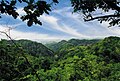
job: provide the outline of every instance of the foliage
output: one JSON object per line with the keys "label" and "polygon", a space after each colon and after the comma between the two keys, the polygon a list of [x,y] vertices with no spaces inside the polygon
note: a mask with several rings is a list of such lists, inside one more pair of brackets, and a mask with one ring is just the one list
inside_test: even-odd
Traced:
{"label": "foliage", "polygon": [[106,38],[97,44],[92,46],[93,47],[88,48],[90,49],[89,52],[90,53],[91,51],[91,54],[94,54],[103,58],[105,58],[103,59],[107,61],[105,62],[110,62],[111,61],[116,62],[120,62],[120,48],[119,50],[120,46],[120,38],[118,37],[110,37]]}
{"label": "foliage", "polygon": [[23,21],[27,20],[27,24],[28,26],[32,26],[34,22],[36,24],[42,25],[41,21],[38,19],[40,16],[44,14],[44,13],[49,14],[49,13],[51,10],[51,5],[54,3],[55,4],[59,2],[56,0],[52,0],[51,3],[46,2],[48,1],[42,0],[1,0],[0,3],[0,12],[1,14],[5,14],[10,15],[15,19],[19,16],[20,16],[18,12],[15,10],[19,7],[15,6],[19,3],[23,4],[27,4],[23,7],[24,9],[22,10],[24,10],[26,14],[20,17],[22,21]]}
{"label": "foliage", "polygon": [[[0,3],[0,12],[1,14],[5,14],[10,15],[15,19],[19,16],[20,17],[22,21],[27,21],[27,25],[30,26],[32,26],[34,22],[36,24],[42,25],[42,22],[40,20],[40,16],[44,14],[44,13],[49,14],[49,13],[51,10],[51,5],[58,3],[58,0],[50,0],[51,2],[50,4],[49,1],[45,0],[1,0]],[[120,4],[119,0],[70,0],[73,8],[74,8],[74,12],[82,12],[84,16],[83,16],[85,21],[89,21],[97,19],[101,24],[104,20],[105,21],[109,22],[110,26],[112,26],[119,25],[120,23]],[[21,16],[20,15],[16,10],[18,8],[17,4],[19,4],[19,3],[25,5],[23,6],[23,10],[24,10],[26,14],[25,14]],[[97,16],[95,15],[93,15],[97,13],[93,13],[96,11],[101,11],[105,14],[97,14]],[[106,12],[110,12],[110,11],[114,12],[108,15],[107,13],[106,15]]]}
{"label": "foliage", "polygon": [[[36,54],[29,54],[31,50],[36,51],[37,47],[36,48],[32,48],[32,44],[33,46],[35,43],[36,47],[38,44],[38,48],[42,48],[46,46],[41,45],[41,43],[34,42],[27,40],[22,40],[14,41],[18,44],[16,45],[20,45],[24,47],[24,51],[19,50],[10,42],[12,41],[2,40],[0,42],[0,81],[39,81],[38,77],[35,75],[35,71],[38,75],[40,77],[41,81],[119,81],[120,79],[120,59],[119,61],[120,53],[120,38],[118,37],[108,37],[96,43],[87,45],[81,45],[68,48],[60,48],[65,51],[64,52],[60,50],[57,52],[60,54],[55,53],[51,56],[48,55],[50,54],[44,55],[40,54],[40,56],[36,56]],[[23,52],[27,58],[34,69],[34,72],[33,70],[22,55]],[[29,48],[27,48],[27,44],[29,43]],[[45,50],[49,50],[48,48]],[[48,53],[45,51],[44,51],[44,52]],[[88,42],[89,44],[89,39]],[[40,43],[40,47],[39,45]]]}
{"label": "foliage", "polygon": [[45,57],[49,56],[52,57],[54,55],[52,50],[48,49],[47,47],[40,43],[35,42],[28,40],[19,40],[15,42],[17,43],[28,53],[34,56],[47,56]]}
{"label": "foliage", "polygon": [[56,43],[52,43],[46,44],[46,46],[55,52],[59,51],[63,49],[66,50],[64,49],[69,49],[76,46],[84,46],[93,44],[98,42],[99,41],[101,40],[99,39],[85,40],[86,39],[81,40],[77,39],[71,39],[67,41],[65,40],[63,40],[57,43],[55,42]]}
{"label": "foliage", "polygon": [[[120,1],[118,0],[71,0],[72,5],[74,9],[74,12],[82,12],[84,15],[84,19],[85,21],[89,21],[97,19],[101,24],[104,20],[105,21],[109,22],[110,26],[113,26],[118,25],[119,27],[120,23]],[[93,15],[97,13],[93,13],[96,11],[101,11],[105,14],[101,14]],[[105,13],[109,12],[111,11],[114,13],[107,14]]]}

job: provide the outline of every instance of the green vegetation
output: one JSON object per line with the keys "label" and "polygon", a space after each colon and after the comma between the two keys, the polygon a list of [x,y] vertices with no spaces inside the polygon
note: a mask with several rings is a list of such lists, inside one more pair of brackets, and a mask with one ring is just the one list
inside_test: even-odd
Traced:
{"label": "green vegetation", "polygon": [[101,40],[99,39],[87,40],[83,39],[83,40],[76,39],[72,39],[67,41],[65,40],[63,40],[57,43],[52,43],[44,45],[46,46],[55,52],[59,51],[63,49],[65,49],[63,50],[67,49],[77,46],[86,46],[87,44],[87,46],[98,42],[99,41]]}
{"label": "green vegetation", "polygon": [[35,42],[28,40],[19,40],[15,42],[19,44],[17,45],[20,45],[27,53],[32,55],[35,56],[53,56],[54,55],[52,50],[48,49],[47,47],[40,43]]}
{"label": "green vegetation", "polygon": [[[77,40],[73,39],[68,41],[62,41],[58,43],[54,44],[57,46],[54,48],[61,48],[58,50],[53,52],[51,50],[40,43],[34,42],[27,40],[23,40],[15,41],[18,46],[24,50],[21,50],[9,41],[5,40],[1,40],[0,43],[0,81],[49,81],[120,81],[120,38],[118,37],[108,37],[102,40]],[[27,58],[29,62],[26,61],[25,57]]]}

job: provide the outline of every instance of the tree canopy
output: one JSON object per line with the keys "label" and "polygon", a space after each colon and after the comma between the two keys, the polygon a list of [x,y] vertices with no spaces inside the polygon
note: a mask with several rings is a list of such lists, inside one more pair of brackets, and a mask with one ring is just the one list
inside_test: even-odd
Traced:
{"label": "tree canopy", "polygon": [[56,0],[51,0],[51,3],[46,2],[48,1],[40,0],[1,0],[0,3],[0,14],[1,12],[0,16],[2,14],[11,15],[16,19],[19,15],[20,14],[16,11],[17,7],[16,4],[19,3],[24,4],[24,3],[28,5],[24,6],[23,10],[24,10],[26,14],[20,17],[22,20],[23,21],[27,20],[27,24],[28,26],[32,26],[33,23],[37,24],[42,25],[41,21],[38,19],[40,16],[44,14],[44,13],[49,14],[49,11],[51,11],[51,5],[54,4],[58,3],[58,1]]}
{"label": "tree canopy", "polygon": [[[110,26],[120,25],[120,4],[119,0],[70,0],[73,8],[74,10],[74,12],[82,12],[83,14],[84,20],[87,21],[91,21],[97,19],[101,24],[104,20],[105,21],[109,22]],[[49,0],[52,2],[50,3],[49,4],[47,0],[1,0],[0,3],[0,15],[2,14],[11,15],[16,19],[19,15],[20,14],[16,11],[17,7],[16,4],[18,3],[25,4],[23,3],[27,4],[27,5],[23,7],[23,11],[24,10],[26,14],[20,17],[22,21],[27,21],[27,25],[30,26],[32,26],[34,22],[36,24],[42,25],[42,23],[39,18],[40,16],[44,14],[44,13],[49,14],[49,13],[51,10],[51,5],[54,4],[59,3],[58,0]],[[94,11],[102,11],[103,14],[99,14],[95,15]],[[105,14],[106,12],[110,14]],[[111,12],[112,10],[112,14]]]}
{"label": "tree canopy", "polygon": [[[118,0],[71,0],[72,5],[74,9],[74,12],[82,12],[84,15],[84,19],[85,21],[89,21],[97,19],[97,20],[101,22],[99,23],[102,23],[102,21],[106,21],[109,22],[110,26],[112,26],[119,25],[120,27],[120,1]],[[104,14],[101,13],[101,15],[99,14],[100,15],[95,16],[93,12],[98,11],[100,10],[103,11]],[[109,12],[112,11],[112,13],[106,14],[104,13]]]}
{"label": "tree canopy", "polygon": [[[61,49],[56,52],[55,52],[51,55],[49,52],[51,48],[51,47],[48,48],[43,45],[40,43],[35,42],[27,40],[18,40],[14,41],[19,47],[20,45],[21,50],[14,44],[9,40],[3,40],[3,38],[0,42],[0,68],[0,81],[120,81],[120,38],[118,37],[108,37],[104,39],[97,42],[94,40],[86,40],[85,44],[86,43],[90,45],[81,45],[81,44],[80,40],[76,40],[76,41],[79,45],[73,47],[72,48],[70,44],[64,44],[64,47],[63,44],[58,42],[58,44],[55,48],[62,46]],[[74,45],[76,45],[77,44],[70,42]],[[29,48],[28,46],[29,43]]]}

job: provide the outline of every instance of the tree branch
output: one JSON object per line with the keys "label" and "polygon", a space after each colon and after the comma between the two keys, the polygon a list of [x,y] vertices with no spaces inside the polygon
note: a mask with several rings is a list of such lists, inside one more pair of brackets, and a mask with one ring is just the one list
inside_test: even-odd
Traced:
{"label": "tree branch", "polygon": [[[39,81],[42,81],[39,76],[36,72],[36,71],[32,66],[28,59],[25,55],[24,53],[21,53],[25,60],[29,66],[34,72]],[[5,32],[4,31],[0,31],[0,33],[2,33],[6,35],[12,42],[16,47],[17,48],[19,48],[17,49],[23,51],[23,49],[19,47],[16,43],[17,42],[13,42],[15,41]]]}
{"label": "tree branch", "polygon": [[117,4],[112,2],[108,0],[103,0],[103,2],[104,2],[110,7],[115,10],[116,10],[120,12],[120,8]]}
{"label": "tree branch", "polygon": [[120,14],[114,15],[113,13],[112,15],[108,15],[95,17],[90,19],[83,19],[86,21],[91,21],[96,19],[103,18],[116,17],[120,17]]}

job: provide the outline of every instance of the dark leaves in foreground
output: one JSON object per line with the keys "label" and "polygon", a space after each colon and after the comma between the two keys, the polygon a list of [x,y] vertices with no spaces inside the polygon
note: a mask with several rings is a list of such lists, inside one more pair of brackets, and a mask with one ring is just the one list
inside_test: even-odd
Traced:
{"label": "dark leaves in foreground", "polygon": [[[0,1],[0,13],[3,14],[14,16],[13,17],[15,20],[19,15],[22,20],[23,21],[27,21],[27,25],[30,26],[34,25],[33,24],[33,23],[36,24],[42,25],[42,22],[40,20],[40,16],[44,14],[44,13],[49,14],[49,13],[51,10],[51,3],[47,3],[47,1],[41,0],[36,1],[34,0],[13,0],[9,1],[8,0],[4,0]],[[21,16],[19,14],[16,10],[17,8],[16,4],[18,3],[18,2],[22,4],[23,3],[27,3],[27,6],[23,7],[23,9],[25,12],[25,14]],[[58,1],[57,0],[53,0],[52,3],[58,3]]]}

